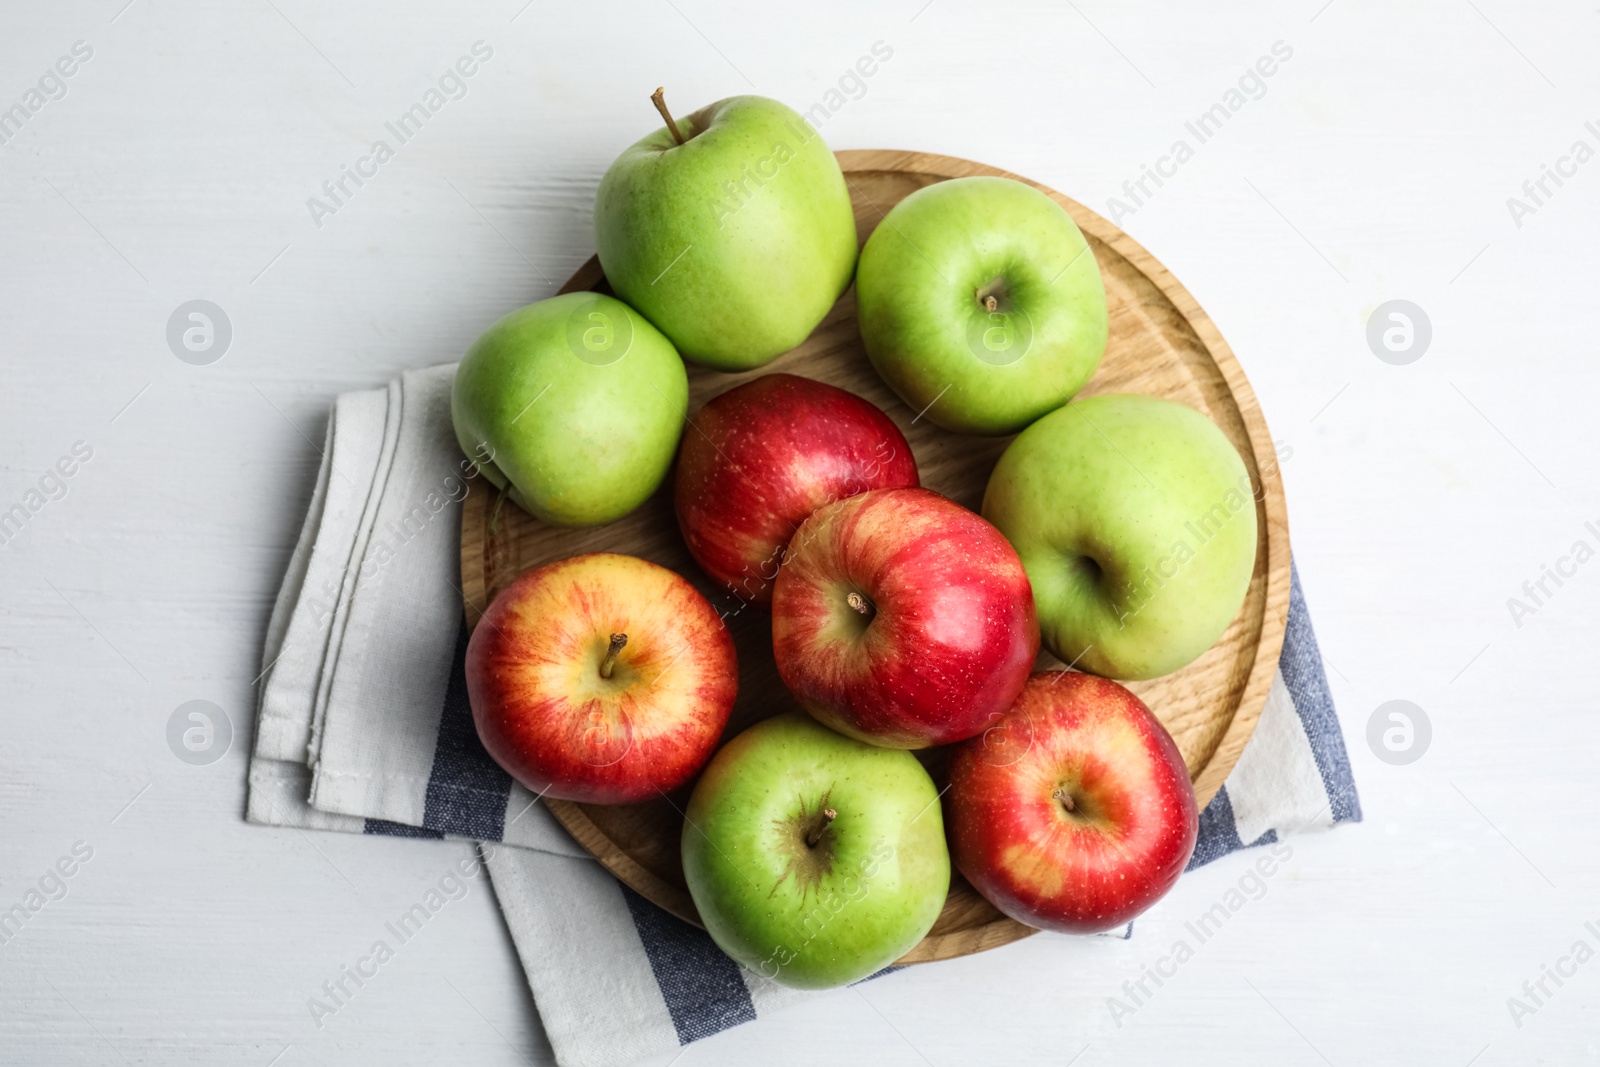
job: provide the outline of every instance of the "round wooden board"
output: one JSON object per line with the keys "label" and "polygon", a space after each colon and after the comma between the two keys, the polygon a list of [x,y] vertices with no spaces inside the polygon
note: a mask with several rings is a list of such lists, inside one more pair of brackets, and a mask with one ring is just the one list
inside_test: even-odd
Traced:
{"label": "round wooden board", "polygon": [[[1285,503],[1270,435],[1251,388],[1220,332],[1183,286],[1150,254],[1106,219],[1048,188],[1029,182],[1062,204],[1088,238],[1104,279],[1110,319],[1109,344],[1100,368],[1081,395],[1135,391],[1164,396],[1208,414],[1237,447],[1256,486],[1259,542],[1255,571],[1240,613],[1217,645],[1187,668],[1163,678],[1130,685],[1170,730],[1185,758],[1202,808],[1216,793],[1246,745],[1268,694],[1281,650],[1290,588],[1290,558]],[[464,501],[461,543],[462,582],[468,621],[474,625],[490,600],[522,571],[587,551],[612,551],[638,555],[683,573],[724,612],[739,655],[741,692],[726,736],[795,705],[777,675],[771,651],[769,616],[713,587],[687,554],[672,511],[669,484],[636,512],[608,526],[573,530],[543,525],[479,482]],[[727,374],[689,366],[690,411],[737,384],[777,370],[823,380],[862,395],[886,411],[906,435],[918,462],[923,484],[976,511],[993,464],[1010,439],[967,438],[939,429],[907,407],[873,372],[858,338],[853,290],[847,291],[804,344],[757,371]],[[621,881],[676,916],[700,925],[682,875],[679,847],[687,787],[655,801],[613,808],[549,800],[551,813]],[[904,151],[854,150],[836,153],[851,188],[859,239],[864,243],[884,214],[906,195],[937,180],[974,175],[1019,176],[962,159]],[[923,962],[965,955],[1014,941],[1035,931],[1001,915],[957,875],[937,924],[900,963]],[[592,257],[561,290],[606,290],[597,259]],[[937,778],[941,764],[937,749],[925,759]],[[1046,652],[1039,667],[1060,667]]]}

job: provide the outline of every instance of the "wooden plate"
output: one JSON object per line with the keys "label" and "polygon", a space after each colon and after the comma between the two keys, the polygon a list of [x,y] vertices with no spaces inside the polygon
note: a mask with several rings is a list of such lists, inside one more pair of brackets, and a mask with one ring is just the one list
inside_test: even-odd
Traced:
{"label": "wooden plate", "polygon": [[[1216,646],[1190,666],[1168,677],[1131,685],[1173,734],[1186,761],[1202,808],[1212,798],[1237,760],[1254,728],[1276,670],[1286,621],[1291,573],[1286,510],[1270,435],[1248,382],[1215,325],[1178,281],[1140,245],[1098,214],[1036,183],[1030,183],[1060,202],[1087,236],[1104,278],[1110,317],[1110,341],[1099,371],[1081,395],[1132,391],[1166,396],[1210,415],[1239,450],[1254,482],[1264,488],[1256,507],[1260,540],[1253,579],[1239,615]],[[479,482],[464,502],[461,543],[462,580],[468,620],[473,625],[491,599],[520,573],[543,563],[590,551],[616,551],[640,556],[684,573],[722,610],[737,603],[701,575],[684,546],[671,507],[669,486],[633,514],[602,528],[566,529],[543,525]],[[689,367],[690,411],[734,385],[779,370],[823,380],[855,392],[883,408],[905,434],[918,460],[922,484],[977,510],[992,466],[1009,440],[957,436],[916,417],[873,372],[858,337],[852,288],[804,344],[765,367],[736,375]],[[673,914],[700,925],[681,872],[679,841],[688,788],[656,801],[612,808],[549,800],[550,811],[620,880]],[[1017,176],[971,161],[915,152],[855,150],[836,153],[851,188],[859,239],[864,242],[889,209],[907,194],[940,180],[971,175]],[[1002,945],[1034,931],[1003,916],[955,875],[943,913],[927,937],[900,961],[906,964],[955,957]],[[795,706],[775,671],[767,613],[750,607],[728,619],[740,660],[740,694],[727,737],[753,722]],[[561,291],[606,289],[598,259],[591,257]],[[1061,665],[1046,653],[1040,667]]]}

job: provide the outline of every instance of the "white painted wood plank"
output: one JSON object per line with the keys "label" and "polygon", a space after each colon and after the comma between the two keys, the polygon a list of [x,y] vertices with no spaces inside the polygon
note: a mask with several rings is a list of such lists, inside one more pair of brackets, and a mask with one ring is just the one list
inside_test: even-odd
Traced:
{"label": "white painted wood plank", "polygon": [[[1600,571],[1583,565],[1516,626],[1505,605],[1600,521],[1594,466],[1600,162],[1585,164],[1517,226],[1505,204],[1581,139],[1600,148],[1596,14],[1577,2],[1294,3],[814,4],[759,11],[732,2],[359,4],[72,1],[6,7],[0,39],[0,103],[14,102],[81,39],[94,53],[0,153],[0,510],[20,500],[80,440],[94,455],[0,553],[0,908],[10,907],[80,840],[94,855],[0,953],[0,1058],[8,1062],[209,1064],[546,1063],[550,1056],[488,887],[476,885],[320,1030],[305,1003],[453,862],[464,846],[264,830],[243,825],[243,745],[209,768],[184,766],[165,748],[165,720],[184,700],[215,700],[245,735],[265,618],[311,486],[328,402],[334,394],[459,354],[489,321],[550,289],[589,254],[591,195],[608,160],[653,124],[647,93],[662,83],[680,108],[750,90],[810,108],[876,40],[895,54],[823,127],[834,147],[908,147],[978,158],[1035,177],[1103,211],[1280,39],[1294,56],[1122,224],[1190,286],[1237,350],[1283,446],[1296,552],[1355,760],[1367,823],[1293,841],[1293,860],[1120,1029],[1105,1006],[1246,871],[1243,856],[1188,877],[1127,942],[1038,937],[994,953],[914,971],[691,1047],[681,1063],[1069,1063],[1248,1062],[1566,1063],[1592,1056],[1600,971],[1586,965],[1517,1028],[1505,1004],[1600,918],[1594,652]],[[304,204],[478,39],[495,54],[423,131],[319,229]],[[1400,696],[1424,706],[1435,728],[1431,751],[1407,768],[1379,763],[1363,741],[1368,714]],[[206,368],[180,363],[163,340],[169,313],[195,297],[220,303],[235,328],[226,358]],[[1420,303],[1433,323],[1432,348],[1410,367],[1380,363],[1363,341],[1367,315],[1393,297]]]}

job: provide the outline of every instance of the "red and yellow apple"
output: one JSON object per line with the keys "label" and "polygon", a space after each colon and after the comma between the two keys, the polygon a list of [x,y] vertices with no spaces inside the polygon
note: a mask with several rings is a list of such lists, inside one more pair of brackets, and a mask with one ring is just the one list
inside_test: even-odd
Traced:
{"label": "red and yellow apple", "polygon": [[681,530],[692,556],[711,577],[742,600],[768,606],[786,545],[799,525],[818,507],[865,491],[919,485],[916,464],[906,440],[890,418],[870,402],[831,385],[790,374],[770,374],[745,383],[708,401],[692,420],[679,454],[673,501]]}
{"label": "red and yellow apple", "polygon": [[465,661],[467,690],[478,734],[489,754],[518,782],[540,795],[595,804],[625,804],[673,789],[688,780],[710,757],[726,724],[737,692],[737,664],[731,636],[710,603],[682,576],[643,559],[598,552],[551,563],[522,575],[496,597],[471,635]]}
{"label": "red and yellow apple", "polygon": [[905,488],[870,491],[820,508],[796,530],[774,586],[773,645],[779,675],[805,708],[822,723],[856,739],[886,747],[916,749],[960,740],[977,733],[1011,705],[1027,680],[1039,648],[1039,630],[1028,580],[1017,554],[998,531],[978,515],[927,489]]}
{"label": "red and yellow apple", "polygon": [[945,804],[954,863],[971,884],[1003,913],[1029,926],[1068,933],[1094,933],[1117,928],[1142,913],[1170,889],[1189,861],[1199,832],[1196,800],[1184,762],[1170,734],[1136,695],[1114,681],[1082,673],[1057,671],[1033,674],[1015,705],[986,731],[953,749]]}

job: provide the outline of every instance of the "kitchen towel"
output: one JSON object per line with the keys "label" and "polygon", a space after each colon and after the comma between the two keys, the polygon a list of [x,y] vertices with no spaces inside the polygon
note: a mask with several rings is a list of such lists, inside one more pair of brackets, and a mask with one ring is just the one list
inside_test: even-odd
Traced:
{"label": "kitchen towel", "polygon": [[[267,629],[246,815],[250,822],[348,832],[481,841],[495,890],[557,1060],[567,1067],[613,1067],[663,1052],[759,1017],[810,994],[785,989],[731,962],[701,930],[680,921],[617,882],[568,835],[541,804],[494,763],[478,742],[465,691],[459,553],[460,502],[482,473],[456,444],[448,411],[454,364],[403,373],[386,388],[342,395],[333,406],[313,497]],[[1192,869],[1246,846],[1275,842],[1279,836],[1362,818],[1356,789],[1296,573],[1280,664],[1258,725],[1226,783],[1202,813]]]}

